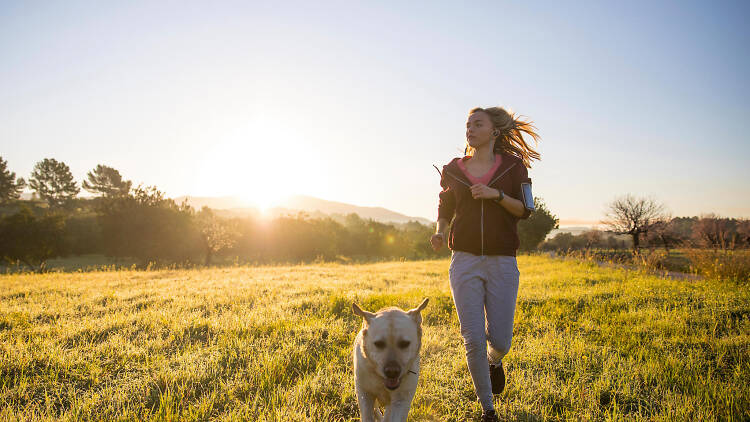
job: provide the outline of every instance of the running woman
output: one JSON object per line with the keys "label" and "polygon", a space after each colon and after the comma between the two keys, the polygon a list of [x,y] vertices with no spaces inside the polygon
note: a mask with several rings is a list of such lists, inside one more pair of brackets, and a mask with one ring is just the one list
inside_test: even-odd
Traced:
{"label": "running woman", "polygon": [[442,168],[439,200],[437,230],[430,240],[434,250],[439,250],[445,241],[452,252],[449,274],[450,284],[464,342],[468,367],[478,399],[483,409],[482,421],[497,421],[492,395],[501,393],[506,385],[502,359],[510,350],[519,280],[516,252],[519,246],[517,224],[519,220],[528,218],[534,206],[527,169],[531,161],[540,159],[539,154],[524,141],[524,133],[538,142],[539,138],[533,125],[500,107],[473,108],[469,113],[466,125],[466,145],[464,157],[456,158]]}

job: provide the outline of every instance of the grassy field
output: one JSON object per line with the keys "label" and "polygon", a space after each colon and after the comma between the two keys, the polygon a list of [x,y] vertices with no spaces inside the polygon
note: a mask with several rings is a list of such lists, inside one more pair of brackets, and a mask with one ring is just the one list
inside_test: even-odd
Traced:
{"label": "grassy field", "polygon": [[[350,265],[329,264],[296,266],[219,268],[200,270],[129,271],[1,275],[0,285],[0,420],[283,420],[346,421],[358,419],[351,367],[350,347],[361,322],[349,310],[353,299],[372,311],[389,304],[412,308],[426,295],[431,301],[424,313],[423,367],[410,421],[461,421],[478,419],[480,411],[466,366],[463,347],[447,280],[448,260]],[[711,280],[677,281],[628,270],[600,267],[593,263],[557,260],[538,256],[523,256],[518,258],[521,276],[513,346],[506,359],[508,382],[505,393],[495,400],[502,420],[750,420],[750,288]]]}

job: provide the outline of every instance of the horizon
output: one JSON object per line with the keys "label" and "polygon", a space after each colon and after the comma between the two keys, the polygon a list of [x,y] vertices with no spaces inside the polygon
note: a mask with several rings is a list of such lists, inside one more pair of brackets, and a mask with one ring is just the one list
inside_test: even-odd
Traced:
{"label": "horizon", "polygon": [[[0,6],[0,50],[6,65],[0,69],[0,88],[7,96],[0,109],[4,157],[10,170],[26,180],[36,162],[49,157],[67,163],[78,183],[98,164],[110,165],[134,182],[157,187],[169,196],[238,197],[264,209],[285,196],[302,195],[364,207],[380,207],[409,216],[436,220],[439,183],[432,164],[441,165],[462,153],[466,113],[475,106],[505,105],[534,121],[542,138],[537,148],[543,158],[529,170],[535,193],[566,226],[602,221],[607,203],[626,194],[651,197],[666,205],[673,216],[698,216],[711,213],[730,218],[750,218],[750,189],[745,162],[750,150],[748,119],[750,108],[750,57],[744,52],[750,33],[742,19],[750,9],[746,3],[655,5],[644,3],[580,5],[489,3],[469,7],[446,4],[427,9],[408,3],[311,5],[302,2],[276,6],[251,4],[175,5],[138,2],[121,5],[76,2],[40,5],[7,1]],[[503,31],[496,30],[497,16],[502,16]]]}
{"label": "horizon", "polygon": [[[370,206],[353,204],[339,201],[335,201],[306,195],[292,195],[278,199],[275,203],[268,204],[265,208],[247,201],[240,197],[234,196],[211,196],[179,195],[177,196],[169,196],[170,199],[176,200],[180,199],[205,200],[232,200],[237,202],[237,207],[208,207],[217,210],[234,210],[251,209],[256,211],[261,214],[268,214],[275,210],[284,209],[294,210],[298,208],[288,207],[288,201],[297,198],[301,198],[317,200],[345,205],[354,208],[363,208],[382,209],[389,212],[398,214],[408,218],[412,218],[421,223],[418,219],[426,220],[435,223],[435,222],[423,216],[405,214],[398,211],[380,206]],[[575,229],[606,230],[606,225],[603,218],[599,220],[563,219],[559,219],[558,228],[552,230],[553,232],[565,229]],[[671,215],[670,218],[689,218],[713,215],[720,217],[744,219],[744,217],[730,217],[708,213],[704,213],[696,215]],[[96,197],[97,195],[82,192],[77,197],[84,199],[91,199]],[[34,192],[24,192],[21,199],[31,199]],[[317,209],[309,209],[306,211],[320,211],[324,214],[337,214],[335,213],[327,213]],[[201,207],[193,207],[197,209]]]}

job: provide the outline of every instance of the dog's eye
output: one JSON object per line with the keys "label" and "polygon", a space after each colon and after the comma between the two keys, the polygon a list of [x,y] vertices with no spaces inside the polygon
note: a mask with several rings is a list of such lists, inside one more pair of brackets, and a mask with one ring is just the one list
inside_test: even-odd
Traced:
{"label": "dog's eye", "polygon": [[374,344],[377,348],[381,349],[385,347],[385,342],[382,340],[377,340],[379,341],[375,341]]}
{"label": "dog's eye", "polygon": [[408,347],[409,347],[410,343],[409,341],[403,340],[398,343],[398,347],[404,349]]}

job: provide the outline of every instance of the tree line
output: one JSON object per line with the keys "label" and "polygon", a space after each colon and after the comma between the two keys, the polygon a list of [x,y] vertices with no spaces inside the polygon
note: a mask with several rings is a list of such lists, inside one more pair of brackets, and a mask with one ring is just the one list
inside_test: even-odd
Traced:
{"label": "tree line", "polygon": [[[174,263],[211,265],[229,260],[260,263],[385,258],[422,259],[449,256],[450,250],[434,252],[427,241],[436,228],[416,222],[389,224],[361,218],[354,214],[313,219],[304,213],[279,216],[269,221],[253,217],[226,217],[207,207],[197,211],[185,203],[178,204],[154,186],[133,185],[114,168],[100,164],[90,171],[79,187],[66,164],[50,158],[37,162],[27,182],[7,169],[7,162],[0,157],[0,256],[9,264],[22,264],[42,272],[48,259],[71,255],[100,254],[117,259],[133,259],[141,265]],[[533,250],[558,223],[557,217],[552,214],[540,198],[534,198],[538,209],[529,218],[518,223],[522,250]],[[25,201],[20,199],[20,193],[28,186],[35,192],[38,199]],[[93,194],[94,198],[79,198],[80,187]]]}
{"label": "tree line", "polygon": [[[725,251],[750,248],[750,220],[721,217],[715,214],[689,217],[672,217],[664,205],[652,198],[638,197],[631,195],[624,195],[608,204],[606,218],[602,222],[606,230],[593,230],[577,235],[569,233],[559,233],[553,238],[547,240],[539,247],[544,250],[618,249],[630,247],[636,255],[644,247],[651,250],[663,247],[668,253],[670,249],[681,247],[709,249]],[[627,236],[628,241],[612,236],[613,234]]]}

